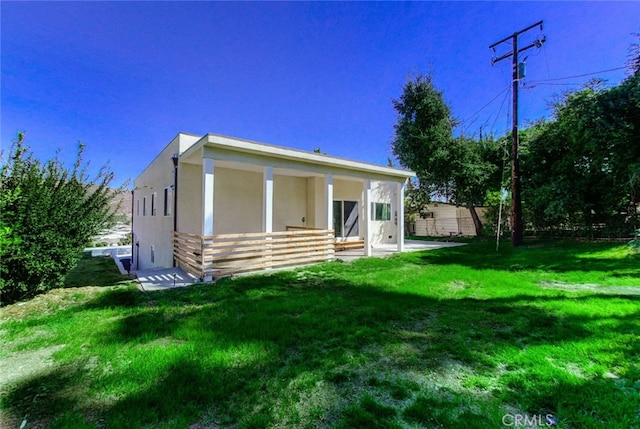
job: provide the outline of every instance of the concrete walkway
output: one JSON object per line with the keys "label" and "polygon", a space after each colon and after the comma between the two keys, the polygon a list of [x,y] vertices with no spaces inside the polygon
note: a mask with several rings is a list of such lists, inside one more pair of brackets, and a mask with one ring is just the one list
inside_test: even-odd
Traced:
{"label": "concrete walkway", "polygon": [[[465,243],[431,241],[405,240],[404,247],[404,252],[413,252],[417,251],[430,250],[447,247],[453,247],[465,245]],[[386,257],[391,255],[397,253],[397,244],[377,244],[372,246],[372,257]],[[350,261],[364,257],[364,249],[354,249],[352,250],[347,250],[335,253],[335,258],[345,261]]]}
{"label": "concrete walkway", "polygon": [[184,287],[199,282],[198,278],[186,272],[180,268],[155,268],[157,269],[143,270],[139,270],[135,272],[138,281],[141,289],[144,291],[153,291],[170,289],[176,287]]}
{"label": "concrete walkway", "polygon": [[[134,273],[143,291],[150,291],[165,290],[177,287],[182,287],[201,282],[198,278],[186,272],[180,268],[158,268],[147,270],[139,270]],[[466,245],[463,243],[406,240],[404,247],[404,252],[411,252]],[[397,252],[397,244],[378,244],[373,246],[372,253],[372,257],[387,257]],[[364,257],[364,249],[354,249],[335,253],[335,260],[350,261]]]}

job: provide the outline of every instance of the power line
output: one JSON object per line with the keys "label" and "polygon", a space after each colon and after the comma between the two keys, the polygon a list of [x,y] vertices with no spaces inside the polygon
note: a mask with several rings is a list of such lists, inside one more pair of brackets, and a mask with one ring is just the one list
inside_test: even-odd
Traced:
{"label": "power line", "polygon": [[627,68],[628,67],[625,66],[621,67],[610,69],[594,72],[577,75],[570,76],[558,78],[549,79],[537,81],[532,81],[531,84],[538,83],[549,82],[563,80],[576,78],[589,76],[604,73],[622,70]]}
{"label": "power line", "polygon": [[546,51],[546,48],[543,44],[542,52],[543,50],[545,60],[547,75],[547,76],[549,79],[551,75],[550,71],[549,64]]}
{"label": "power line", "polygon": [[[507,92],[504,97],[501,104],[497,114],[496,115],[495,119],[492,125],[492,133],[494,129],[495,131],[495,126],[498,120],[501,113],[503,107],[510,93],[508,92]],[[510,116],[510,112],[507,108],[506,116],[507,114],[506,122],[505,122],[507,130],[505,131],[505,135],[508,131],[508,124]]]}
{"label": "power line", "polygon": [[[604,73],[622,70],[627,67],[619,67],[616,68],[565,77],[553,78],[528,82],[522,89],[532,89],[538,86],[544,85],[545,86],[578,86],[584,83],[551,83],[557,81],[588,76]],[[508,90],[509,90],[512,84],[509,84],[484,105],[475,112],[467,117],[461,122],[461,126],[469,121],[485,109]],[[473,123],[467,124],[469,125],[464,126],[462,131],[465,132]],[[498,112],[498,116],[502,108],[503,103],[504,105],[504,99]],[[547,73],[549,76],[548,63],[547,63]],[[545,60],[546,58],[546,51],[545,53]],[[494,125],[495,127],[495,120]]]}
{"label": "power line", "polygon": [[576,86],[583,85],[583,83],[554,83],[548,82],[534,81],[522,87],[522,89],[532,89],[538,86]]}
{"label": "power line", "polygon": [[[511,85],[508,85],[477,111],[461,122],[463,123],[463,124],[467,122],[486,108],[494,101],[503,94],[510,89]],[[467,130],[472,124],[470,124],[463,128],[463,132]]]}

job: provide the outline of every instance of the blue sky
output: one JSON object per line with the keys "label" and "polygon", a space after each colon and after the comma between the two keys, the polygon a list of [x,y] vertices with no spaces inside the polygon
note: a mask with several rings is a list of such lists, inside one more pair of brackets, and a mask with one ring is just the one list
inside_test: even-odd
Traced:
{"label": "blue sky", "polygon": [[[398,98],[406,80],[417,73],[433,73],[437,85],[467,134],[478,133],[479,128],[501,135],[510,127],[510,60],[491,65],[492,52],[487,46],[542,19],[547,42],[542,49],[527,50],[527,76],[520,97],[520,125],[549,115],[548,104],[556,94],[577,87],[596,76],[616,86],[625,76],[625,69],[568,79],[557,79],[624,67],[634,32],[640,32],[640,2],[158,2],[0,2],[1,25],[1,144],[6,151],[18,131],[26,131],[27,142],[39,158],[51,158],[60,147],[64,161],[71,163],[78,140],[87,145],[85,156],[96,168],[108,161],[116,174],[116,185],[136,176],[179,131],[198,134],[217,133],[306,150],[318,148],[331,155],[386,165],[396,116],[390,100]],[[521,43],[529,42],[541,35],[536,28],[522,36]],[[505,43],[496,53],[507,53],[511,46]]]}

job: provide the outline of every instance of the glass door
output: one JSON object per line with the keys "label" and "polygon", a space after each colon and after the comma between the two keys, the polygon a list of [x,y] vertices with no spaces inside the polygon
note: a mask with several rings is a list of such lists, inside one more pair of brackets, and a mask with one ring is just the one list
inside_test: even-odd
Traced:
{"label": "glass door", "polygon": [[358,201],[333,201],[333,224],[335,237],[339,238],[354,237],[359,237],[359,228]]}

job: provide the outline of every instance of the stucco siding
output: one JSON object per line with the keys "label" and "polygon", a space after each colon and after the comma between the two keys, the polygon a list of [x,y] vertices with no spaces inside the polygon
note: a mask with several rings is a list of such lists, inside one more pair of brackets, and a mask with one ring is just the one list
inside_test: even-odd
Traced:
{"label": "stucco siding", "polygon": [[178,180],[179,184],[178,191],[178,206],[177,227],[178,231],[193,234],[201,234],[202,228],[202,165],[198,165],[181,163],[178,170]]}
{"label": "stucco siding", "polygon": [[[287,176],[275,175],[274,180],[273,231],[284,231],[288,225],[293,226],[309,226],[307,220],[307,182],[306,178]],[[302,218],[306,218],[304,224]]]}
{"label": "stucco siding", "polygon": [[[386,203],[391,205],[391,219],[386,221],[372,220],[370,224],[371,228],[371,244],[390,243],[397,243],[397,231],[395,217],[398,209],[397,202],[397,183],[385,181],[372,181],[371,186],[371,203]],[[334,200],[339,201],[357,201],[359,210],[359,229],[361,237],[365,230],[365,208],[363,204],[364,198],[364,181],[353,181],[341,179],[334,180]]]}
{"label": "stucco siding", "polygon": [[350,181],[342,179],[334,179],[334,200],[343,200],[360,201],[362,200],[363,186],[363,181]]}
{"label": "stucco siding", "polygon": [[263,195],[263,175],[257,172],[237,170],[222,168],[214,168],[214,234],[248,233],[262,231]]}
{"label": "stucco siding", "polygon": [[169,201],[171,214],[167,216],[164,215],[164,188],[172,187],[174,179],[174,169],[171,157],[180,150],[181,137],[180,135],[169,143],[146,169],[135,179],[133,196],[134,212],[133,226],[134,238],[134,268],[147,269],[157,267],[171,266],[173,262],[172,245],[173,217],[173,200]]}
{"label": "stucco siding", "polygon": [[320,210],[321,202],[318,198],[318,193],[321,193],[320,197],[322,197],[324,193],[321,182],[318,184],[320,178],[314,177],[310,177],[306,179],[306,192],[307,196],[306,205],[306,226],[311,227],[317,227],[317,220],[322,219],[322,213]]}
{"label": "stucco siding", "polygon": [[398,207],[397,206],[397,184],[390,182],[381,182],[377,181],[372,183],[372,203],[385,203],[391,205],[391,219],[387,221],[374,220],[372,213],[371,232],[371,241],[373,244],[380,243],[397,243],[397,236],[396,219]]}

